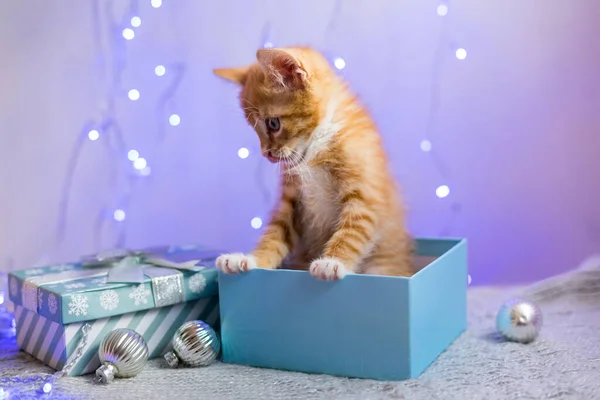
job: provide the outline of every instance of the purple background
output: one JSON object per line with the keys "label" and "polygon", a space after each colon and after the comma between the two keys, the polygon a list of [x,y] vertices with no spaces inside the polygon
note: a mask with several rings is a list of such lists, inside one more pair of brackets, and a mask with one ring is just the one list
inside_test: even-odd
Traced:
{"label": "purple background", "polygon": [[[141,246],[197,242],[242,251],[250,250],[261,232],[249,224],[253,217],[267,218],[275,193],[275,169],[257,156],[258,142],[237,106],[237,89],[213,77],[211,68],[247,64],[266,39],[278,46],[309,44],[347,61],[343,73],[379,123],[393,167],[409,206],[411,232],[421,236],[451,235],[469,238],[472,284],[506,283],[532,281],[576,267],[586,257],[600,249],[600,50],[598,46],[600,2],[454,1],[446,17],[436,15],[437,0],[346,2],[336,11],[332,0],[289,2],[165,0],[161,8],[152,8],[149,0],[138,1],[141,24],[130,42],[118,34],[126,25],[114,29],[123,48],[122,92],[115,103],[122,144],[112,132],[90,142],[82,126],[90,119],[98,122],[109,85],[100,68],[119,52],[111,50],[105,1],[44,2],[23,0],[4,3],[0,15],[0,188],[0,270],[5,270],[70,259],[114,245]],[[186,72],[163,112],[157,112],[157,102],[172,78],[172,62],[184,64]],[[152,168],[150,176],[139,177],[126,157],[128,149],[137,149]],[[419,149],[430,120],[436,125],[431,140],[436,157]],[[439,83],[440,105],[434,119],[430,113],[432,83]],[[119,18],[133,16],[123,0],[113,14]],[[92,17],[95,4],[100,8],[100,34],[95,33]],[[444,183],[450,187],[450,196],[437,199],[435,189]],[[172,111],[182,116],[180,126],[164,125]],[[453,54],[457,45],[468,49],[467,60],[458,60]],[[63,220],[59,209],[66,189],[70,200]],[[126,90],[137,88],[142,95],[138,101],[127,100]],[[118,207],[126,211],[125,221],[117,222],[111,216]],[[167,64],[167,75],[156,77],[154,66]],[[242,160],[237,154],[239,147],[248,147],[251,156]],[[71,186],[65,184],[69,170],[73,171]],[[433,59],[440,43],[441,58]]]}

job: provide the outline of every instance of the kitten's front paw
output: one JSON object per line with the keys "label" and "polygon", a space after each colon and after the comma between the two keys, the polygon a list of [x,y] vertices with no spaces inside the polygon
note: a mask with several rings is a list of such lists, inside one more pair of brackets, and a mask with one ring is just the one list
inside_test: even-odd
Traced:
{"label": "kitten's front paw", "polygon": [[340,260],[333,258],[323,258],[312,261],[309,271],[311,275],[318,279],[327,280],[336,280],[343,279],[349,272],[345,266]]}
{"label": "kitten's front paw", "polygon": [[222,255],[217,258],[216,263],[217,268],[225,273],[231,274],[235,274],[239,273],[246,272],[257,267],[256,258],[252,255],[247,255],[240,253],[235,253],[231,254],[226,254]]}

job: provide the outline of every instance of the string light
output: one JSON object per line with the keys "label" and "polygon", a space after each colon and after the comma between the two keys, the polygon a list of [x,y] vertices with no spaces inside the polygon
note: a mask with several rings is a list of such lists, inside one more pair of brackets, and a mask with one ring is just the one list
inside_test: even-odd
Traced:
{"label": "string light", "polygon": [[113,212],[113,217],[115,221],[121,222],[125,219],[126,215],[124,210],[120,209],[118,209]]}
{"label": "string light", "polygon": [[260,229],[262,226],[262,220],[258,217],[256,217],[251,220],[251,224],[252,228],[256,229]]}
{"label": "string light", "polygon": [[[435,52],[432,67],[432,73],[430,99],[430,105],[428,118],[424,136],[420,143],[420,149],[431,157],[432,162],[443,183],[435,189],[435,196],[441,199],[448,199],[451,193],[450,184],[450,173],[437,151],[438,147],[434,148],[432,139],[437,132],[437,119],[441,102],[441,85],[442,67],[449,48],[458,60],[464,60],[467,56],[467,52],[465,48],[461,47],[457,48],[446,39],[445,35],[447,31],[448,18],[444,18],[441,23],[442,27],[438,41],[438,45]],[[455,199],[456,195],[452,195],[452,199],[448,204],[450,211],[447,221],[443,225],[440,230],[439,236],[445,236],[450,234],[451,224],[454,219],[461,209],[460,203]],[[449,1],[443,0],[436,8],[437,15],[443,17],[448,15],[449,11]]]}
{"label": "string light", "polygon": [[437,14],[440,16],[446,16],[448,13],[448,6],[445,4],[439,4],[437,8]]}
{"label": "string light", "polygon": [[178,117],[180,116],[176,114],[172,114],[169,118],[169,122],[171,125],[172,126],[177,126],[181,122],[181,118]]}
{"label": "string light", "polygon": [[238,156],[242,159],[246,159],[249,155],[249,150],[246,148],[240,148],[238,151]]}
{"label": "string light", "polygon": [[343,58],[337,57],[334,61],[334,63],[335,67],[339,70],[341,70],[345,68],[346,64]]}
{"label": "string light", "polygon": [[127,40],[132,40],[135,36],[135,32],[130,28],[124,28],[122,32],[122,36]]}
{"label": "string light", "polygon": [[34,398],[39,398],[40,393],[43,398],[47,397],[52,391],[53,386],[51,382],[48,387],[46,380],[49,380],[48,375],[44,373],[42,374],[33,376],[5,377],[0,377],[0,384],[5,387],[0,387],[0,400]]}
{"label": "string light", "polygon": [[131,18],[130,22],[133,27],[139,27],[141,24],[141,18],[137,16],[135,16]]}
{"label": "string light", "polygon": [[133,161],[133,165],[135,169],[139,170],[143,170],[147,165],[147,161],[145,158],[139,157]]}
{"label": "string light", "polygon": [[425,139],[421,141],[420,147],[422,151],[427,152],[431,151],[432,147],[432,145],[430,141],[426,139]]}
{"label": "string light", "polygon": [[158,76],[162,76],[166,73],[166,69],[163,65],[159,65],[155,67],[155,74]]}
{"label": "string light", "polygon": [[269,42],[265,42],[263,46],[265,48],[273,48],[273,43]]}
{"label": "string light", "polygon": [[48,398],[52,392],[56,382],[64,377],[69,375],[72,369],[79,361],[84,354],[84,349],[87,345],[91,326],[89,323],[85,323],[81,329],[81,336],[78,340],[73,352],[61,370],[57,371],[52,374],[42,373],[38,375],[22,375],[15,377],[10,377],[4,376],[0,377],[0,399]]}
{"label": "string light", "polygon": [[89,140],[94,141],[96,141],[99,137],[100,136],[98,131],[94,129],[88,132],[88,136]]}
{"label": "string light", "polygon": [[[332,37],[336,26],[336,18],[341,12],[342,0],[335,0],[334,4],[333,9],[323,35],[324,35],[326,39]],[[341,57],[337,56],[332,59],[334,67],[338,70],[343,70],[346,66],[346,61]]]}
{"label": "string light", "polygon": [[436,189],[436,193],[437,197],[441,198],[445,198],[446,197],[450,194],[450,190],[448,186],[446,185],[441,185]]}
{"label": "string light", "polygon": [[134,161],[139,158],[139,153],[137,150],[133,150],[133,149],[128,152],[128,159],[133,162]]}
{"label": "string light", "polygon": [[140,95],[139,91],[136,89],[132,89],[128,91],[128,96],[130,100],[135,101],[139,99]]}
{"label": "string light", "polygon": [[140,174],[143,176],[147,176],[150,175],[151,171],[151,168],[148,166],[147,166],[140,170]]}
{"label": "string light", "polygon": [[[139,0],[128,0],[128,6],[121,2],[93,3],[91,31],[95,48],[95,56],[99,61],[99,76],[103,78],[106,96],[102,102],[102,106],[98,118],[90,118],[84,122],[73,145],[66,169],[60,197],[56,231],[52,248],[59,250],[67,241],[67,224],[73,193],[74,180],[88,140],[95,141],[101,136],[109,140],[102,140],[101,144],[114,162],[108,164],[109,192],[112,196],[108,203],[97,212],[96,224],[91,229],[94,233],[93,243],[99,248],[125,248],[127,228],[125,210],[137,193],[135,188],[151,174],[151,168],[147,164],[142,167],[141,161],[137,161],[138,170],[134,164],[140,157],[139,152],[133,151],[128,141],[132,139],[121,125],[121,111],[118,107],[122,98],[137,100],[140,95],[139,90],[124,87],[124,73],[132,63],[127,59],[130,53],[127,44],[135,35],[133,28],[140,26],[143,16],[139,15]],[[171,61],[168,75],[164,63],[141,67],[150,69],[157,76],[169,76],[161,84],[162,88],[156,97],[153,112],[158,115],[155,131],[157,140],[153,143],[145,143],[145,152],[150,146],[149,157],[145,154],[145,160],[152,159],[153,153],[164,150],[163,142],[167,136],[168,119],[171,114],[168,110],[175,110],[173,101],[187,71],[185,63],[178,61]],[[121,159],[126,157],[132,164],[130,170],[121,168]],[[152,0],[151,5],[155,8],[162,6],[162,1]],[[116,36],[112,27],[124,27]],[[131,170],[135,173],[132,180]],[[105,224],[111,228],[105,230]],[[122,181],[127,187],[122,188]]]}
{"label": "string light", "polygon": [[49,382],[45,382],[42,388],[42,392],[45,394],[47,394],[51,393],[53,387],[52,383]]}

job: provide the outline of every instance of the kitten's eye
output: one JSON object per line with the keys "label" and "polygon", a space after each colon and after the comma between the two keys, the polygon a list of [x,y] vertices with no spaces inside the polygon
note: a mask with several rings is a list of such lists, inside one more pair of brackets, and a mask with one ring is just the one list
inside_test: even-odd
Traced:
{"label": "kitten's eye", "polygon": [[279,118],[275,117],[271,118],[266,118],[265,122],[268,130],[270,133],[279,131],[281,125],[280,122]]}

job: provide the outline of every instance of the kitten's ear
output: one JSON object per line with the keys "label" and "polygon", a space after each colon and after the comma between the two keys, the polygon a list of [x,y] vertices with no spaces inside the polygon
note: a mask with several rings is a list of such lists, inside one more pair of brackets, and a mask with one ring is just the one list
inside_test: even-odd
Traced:
{"label": "kitten's ear", "polygon": [[258,63],[264,71],[274,76],[277,82],[288,88],[300,89],[306,87],[308,80],[308,74],[305,68],[299,60],[285,50],[279,49],[258,49],[256,56]]}
{"label": "kitten's ear", "polygon": [[247,77],[250,66],[244,66],[246,67],[226,68],[214,69],[213,72],[218,76],[224,79],[238,84],[242,86],[244,85]]}

